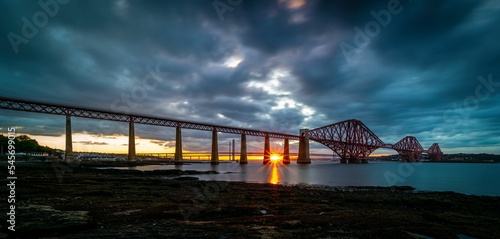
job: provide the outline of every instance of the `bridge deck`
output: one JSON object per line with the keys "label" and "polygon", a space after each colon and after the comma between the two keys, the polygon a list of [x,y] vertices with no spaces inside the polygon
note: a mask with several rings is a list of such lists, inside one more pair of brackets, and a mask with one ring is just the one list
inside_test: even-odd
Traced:
{"label": "bridge deck", "polygon": [[215,131],[224,133],[241,134],[256,136],[276,138],[299,140],[300,136],[296,135],[273,132],[249,129],[233,127],[204,123],[193,122],[173,119],[153,116],[132,114],[126,114],[98,109],[92,109],[84,107],[80,107],[67,105],[49,103],[23,99],[18,99],[0,96],[0,109],[4,109],[22,111],[61,115],[66,115],[78,117],[116,121],[125,122],[133,121],[135,123],[161,126],[174,127],[207,131]]}

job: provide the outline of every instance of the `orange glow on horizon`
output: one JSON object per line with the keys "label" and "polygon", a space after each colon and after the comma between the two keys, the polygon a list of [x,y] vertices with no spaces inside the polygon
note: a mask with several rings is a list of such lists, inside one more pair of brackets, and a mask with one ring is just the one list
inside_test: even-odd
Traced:
{"label": "orange glow on horizon", "polygon": [[[73,133],[73,152],[93,152],[119,154],[127,154],[128,150],[128,136],[122,135],[99,136],[81,133]],[[174,153],[175,151],[173,147],[165,147],[158,144],[152,143],[153,139],[145,139],[136,137],[136,153]],[[46,136],[26,134],[31,138],[37,140],[39,145],[46,146],[56,149],[65,150],[65,135],[57,136]]]}
{"label": "orange glow on horizon", "polygon": [[[73,152],[89,152],[117,154],[128,154],[128,136],[124,135],[113,135],[99,136],[81,133],[73,133]],[[172,158],[175,151],[174,146],[166,147],[153,143],[154,139],[145,139],[136,137],[136,154],[157,154],[159,153],[163,154],[168,153]],[[25,134],[31,138],[37,140],[41,146],[46,146],[65,151],[65,135],[55,136],[51,136],[35,135],[23,132],[18,134],[19,135]],[[270,158],[271,162],[276,163],[282,161],[283,158],[281,145],[271,144],[271,153]],[[183,152],[186,159],[198,159],[198,155],[202,159],[208,159],[210,155],[209,151],[201,153],[184,149]],[[262,161],[263,155],[248,155],[248,161]],[[391,153],[379,153],[375,152],[370,155],[370,157],[376,157],[392,155]],[[229,160],[228,155],[220,155],[222,160]],[[194,154],[190,157],[188,154]],[[395,150],[393,154],[397,153]]]}

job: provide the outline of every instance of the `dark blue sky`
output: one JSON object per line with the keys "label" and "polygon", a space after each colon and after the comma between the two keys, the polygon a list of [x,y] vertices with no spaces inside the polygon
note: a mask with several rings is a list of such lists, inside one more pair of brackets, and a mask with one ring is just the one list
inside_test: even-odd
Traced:
{"label": "dark blue sky", "polygon": [[[314,128],[351,118],[360,119],[386,143],[394,143],[407,135],[416,136],[425,149],[437,141],[445,152],[475,152],[500,153],[500,50],[500,1],[408,1],[288,1],[284,0],[152,1],[43,0],[39,2],[0,0],[0,67],[1,95],[143,114],[297,134],[300,128]],[[64,117],[1,110],[0,127],[6,133],[6,127],[17,126],[20,132],[43,136],[58,136],[64,134]],[[127,125],[93,120],[74,120],[74,131],[93,136],[127,135]],[[174,129],[139,125],[136,136],[166,147],[172,145]],[[209,149],[210,133],[186,131],[186,150]],[[88,144],[103,144],[97,139]],[[233,135],[220,135],[227,138],[238,138]]]}

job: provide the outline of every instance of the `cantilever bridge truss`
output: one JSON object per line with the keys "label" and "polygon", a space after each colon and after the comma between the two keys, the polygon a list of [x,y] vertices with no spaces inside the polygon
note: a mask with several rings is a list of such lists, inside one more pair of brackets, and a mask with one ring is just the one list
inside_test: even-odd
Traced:
{"label": "cantilever bridge truss", "polygon": [[352,119],[313,129],[309,131],[310,134],[309,139],[320,143],[331,149],[341,158],[341,162],[348,162],[352,163],[361,162],[366,162],[369,155],[375,150],[379,148],[388,148],[396,150],[400,154],[403,161],[412,162],[418,160],[421,154],[425,152],[429,155],[430,159],[434,161],[440,161],[443,154],[438,144],[434,143],[428,150],[424,150],[416,138],[412,136],[407,136],[394,144],[386,144],[362,122],[358,120]]}
{"label": "cantilever bridge truss", "polygon": [[315,129],[309,131],[311,140],[317,141],[333,150],[338,155],[339,155],[344,162],[348,161],[353,162],[351,161],[367,160],[367,157],[375,150],[384,146],[384,142],[359,120],[347,120]]}
{"label": "cantilever bridge truss", "polygon": [[[438,144],[434,143],[428,150],[424,150],[416,138],[412,136],[408,136],[393,144],[386,144],[362,122],[358,120],[352,119],[310,130],[308,136],[310,140],[316,141],[326,146],[331,149],[341,158],[341,163],[366,162],[369,155],[375,150],[379,148],[390,148],[396,150],[401,156],[403,160],[411,162],[419,159],[421,153],[427,153],[432,161],[440,161],[443,154]],[[296,140],[303,138],[304,136],[233,127],[202,123],[193,122],[150,116],[118,113],[109,111],[42,102],[4,97],[0,97],[0,109],[4,109],[22,111],[42,113],[89,118],[162,126],[219,132],[246,135]]]}

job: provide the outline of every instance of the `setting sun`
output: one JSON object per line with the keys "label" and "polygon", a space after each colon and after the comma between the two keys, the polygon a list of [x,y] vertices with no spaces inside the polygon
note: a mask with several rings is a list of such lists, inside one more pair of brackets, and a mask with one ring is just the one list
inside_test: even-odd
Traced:
{"label": "setting sun", "polygon": [[271,161],[276,162],[280,160],[280,156],[276,154],[272,154],[270,157]]}

